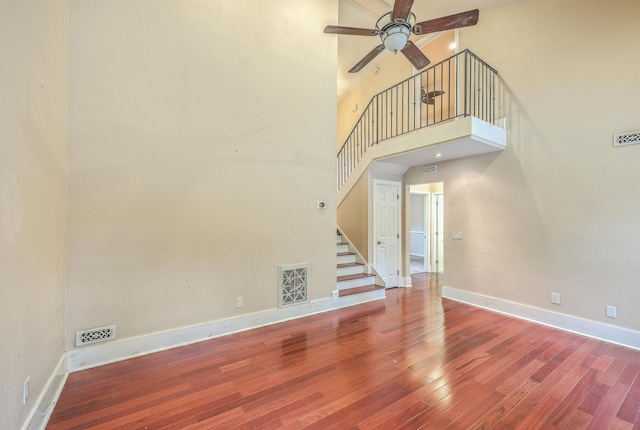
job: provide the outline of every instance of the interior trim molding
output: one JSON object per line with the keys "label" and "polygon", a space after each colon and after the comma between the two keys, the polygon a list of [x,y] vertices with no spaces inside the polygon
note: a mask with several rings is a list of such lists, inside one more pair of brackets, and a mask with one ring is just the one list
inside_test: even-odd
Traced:
{"label": "interior trim molding", "polygon": [[411,276],[407,276],[405,277],[400,277],[401,281],[399,287],[412,287],[412,283]]}
{"label": "interior trim molding", "polygon": [[67,368],[69,372],[74,372],[120,361],[135,357],[215,338],[230,334],[316,314],[358,304],[371,300],[366,298],[347,301],[339,300],[330,297],[294,306],[278,309],[273,309],[171,330],[99,344],[91,345],[74,349],[67,352]]}
{"label": "interior trim molding", "polygon": [[41,429],[45,429],[52,412],[65,384],[68,374],[66,353],[63,353],[56,366],[52,374],[39,395],[27,419],[21,430]]}
{"label": "interior trim molding", "polygon": [[595,321],[543,309],[527,305],[446,286],[442,286],[442,297],[529,321],[600,340],[635,349],[640,351],[640,332],[606,324]]}

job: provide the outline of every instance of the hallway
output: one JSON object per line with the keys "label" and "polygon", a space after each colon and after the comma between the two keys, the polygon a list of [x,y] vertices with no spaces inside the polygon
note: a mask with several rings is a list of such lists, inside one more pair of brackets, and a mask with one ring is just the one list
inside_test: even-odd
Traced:
{"label": "hallway", "polygon": [[420,273],[424,273],[424,259],[423,257],[411,256],[410,259],[410,274],[412,275]]}

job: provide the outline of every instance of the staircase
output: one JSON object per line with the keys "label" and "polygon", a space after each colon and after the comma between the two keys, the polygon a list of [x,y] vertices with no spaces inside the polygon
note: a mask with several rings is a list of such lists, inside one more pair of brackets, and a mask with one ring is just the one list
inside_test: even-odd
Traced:
{"label": "staircase", "polygon": [[[441,151],[446,153],[439,161],[502,151],[506,148],[506,120],[502,117],[503,95],[507,91],[502,87],[497,71],[469,50],[464,50],[373,96],[337,154],[337,208],[345,200],[354,186],[373,164],[381,160],[408,168],[429,165]],[[385,282],[357,251],[342,231],[338,229],[337,242],[337,288],[333,293],[333,302],[339,307],[385,298]],[[367,237],[365,243],[373,243],[373,238]],[[419,132],[429,127],[429,132]]]}
{"label": "staircase", "polygon": [[372,273],[362,258],[355,250],[346,237],[338,231],[337,234],[337,292],[337,297],[340,304],[348,305],[385,298],[385,288],[381,279],[377,274]]}

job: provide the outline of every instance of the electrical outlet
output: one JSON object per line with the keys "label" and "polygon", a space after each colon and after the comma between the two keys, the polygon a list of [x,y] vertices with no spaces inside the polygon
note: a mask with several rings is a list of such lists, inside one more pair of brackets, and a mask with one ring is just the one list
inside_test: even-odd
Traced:
{"label": "electrical outlet", "polygon": [[605,311],[605,315],[610,318],[617,318],[617,311],[616,307],[612,306],[606,306]]}
{"label": "electrical outlet", "polygon": [[30,377],[27,377],[24,383],[23,388],[23,395],[22,404],[25,405],[26,405],[29,397],[29,391]]}
{"label": "electrical outlet", "polygon": [[554,304],[560,304],[560,294],[558,293],[551,293],[551,303]]}
{"label": "electrical outlet", "polygon": [[243,307],[243,297],[237,297],[236,300],[236,308],[240,308]]}

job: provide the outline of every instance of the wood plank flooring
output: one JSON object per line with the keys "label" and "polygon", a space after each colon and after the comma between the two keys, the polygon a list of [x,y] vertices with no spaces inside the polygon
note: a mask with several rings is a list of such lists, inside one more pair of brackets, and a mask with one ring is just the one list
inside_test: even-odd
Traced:
{"label": "wood plank flooring", "polygon": [[49,422],[48,429],[351,429],[599,429],[640,429],[640,352],[522,321],[441,298],[439,276],[413,275],[413,288],[388,290],[386,299],[232,335],[71,374]]}

